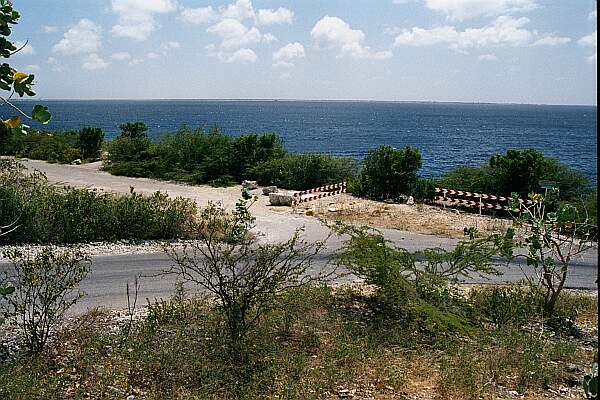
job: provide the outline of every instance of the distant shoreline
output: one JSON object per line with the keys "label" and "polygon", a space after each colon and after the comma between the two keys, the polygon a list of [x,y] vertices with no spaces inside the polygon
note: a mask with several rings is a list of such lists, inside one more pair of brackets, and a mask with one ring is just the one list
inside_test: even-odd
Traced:
{"label": "distant shoreline", "polygon": [[484,102],[444,101],[410,100],[366,100],[344,99],[245,99],[225,98],[227,99],[193,98],[167,99],[157,99],[153,98],[141,99],[105,99],[101,98],[97,99],[80,99],[58,98],[47,99],[45,98],[31,98],[27,99],[17,99],[13,102],[22,102],[26,103],[35,102],[53,101],[70,102],[246,102],[250,103],[265,102],[284,102],[288,103],[292,102],[311,103],[378,103],[401,104],[438,104],[442,105],[446,104],[457,105],[485,105],[508,106],[533,106],[556,107],[588,107],[597,108],[597,104],[554,104],[542,103]]}

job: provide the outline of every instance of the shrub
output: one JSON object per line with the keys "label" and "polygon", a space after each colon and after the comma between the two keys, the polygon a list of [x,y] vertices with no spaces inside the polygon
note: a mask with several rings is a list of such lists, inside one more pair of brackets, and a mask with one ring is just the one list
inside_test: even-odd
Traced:
{"label": "shrub", "polygon": [[443,177],[435,181],[437,185],[448,188],[478,192],[497,194],[507,196],[514,192],[518,193],[522,198],[526,198],[529,193],[540,192],[541,188],[537,185],[540,180],[550,180],[556,182],[560,190],[560,197],[565,200],[578,200],[587,195],[589,182],[588,178],[583,174],[574,170],[554,159],[546,157],[538,151],[533,149],[509,150],[503,155],[499,154],[490,158],[489,164],[478,167],[459,166],[451,170]]}
{"label": "shrub", "polygon": [[179,198],[171,199],[165,194],[158,192],[151,196],[145,196],[135,193],[120,196],[91,190],[51,186],[47,181],[44,175],[38,172],[27,173],[16,163],[3,160],[0,164],[0,196],[2,207],[0,207],[0,226],[8,225],[16,222],[16,229],[9,234],[0,236],[0,243],[70,243],[103,240],[132,239],[167,239],[187,236],[187,223],[193,220],[196,212],[195,204],[188,200]]}
{"label": "shrub", "polygon": [[475,313],[485,320],[494,324],[499,327],[507,325],[512,325],[519,327],[528,321],[532,316],[541,315],[541,299],[535,291],[518,286],[510,286],[506,287],[498,286],[488,288],[474,289],[469,292],[469,301],[473,304]]}
{"label": "shrub", "polygon": [[249,332],[270,309],[275,299],[290,288],[306,285],[318,279],[320,275],[313,270],[309,276],[308,271],[312,260],[324,246],[324,242],[306,243],[300,239],[300,231],[296,231],[289,240],[279,243],[265,243],[258,240],[256,235],[251,234],[254,218],[249,212],[251,196],[244,190],[234,212],[228,213],[222,207],[211,203],[202,211],[194,230],[196,240],[181,250],[169,245],[164,249],[175,264],[168,272],[178,274],[183,280],[193,284],[215,296],[224,318],[233,357],[238,361],[244,360],[246,350],[242,345]]}
{"label": "shrub", "polygon": [[5,317],[14,315],[30,352],[37,353],[43,349],[51,333],[51,329],[57,325],[71,306],[75,304],[83,295],[78,289],[79,284],[89,272],[91,260],[83,253],[76,249],[59,252],[51,248],[45,247],[34,257],[27,256],[18,250],[7,251],[4,255],[12,261],[13,268],[3,276],[1,287],[8,281],[15,287],[14,293],[0,302]]}
{"label": "shrub", "polygon": [[403,194],[408,194],[411,186],[417,182],[417,178],[416,171],[422,166],[420,153],[418,149],[414,149],[408,146],[402,149],[395,149],[389,146],[382,146],[377,149],[370,151],[365,158],[363,167],[358,177],[352,182],[350,190],[354,195],[366,197],[380,200],[397,199]]}
{"label": "shrub", "polygon": [[338,224],[334,228],[340,233],[351,235],[338,257],[338,262],[354,274],[365,279],[366,283],[376,287],[376,297],[383,306],[384,314],[393,319],[398,319],[413,323],[433,334],[440,333],[469,333],[473,330],[462,299],[450,291],[448,283],[475,274],[497,274],[496,265],[502,260],[495,260],[499,256],[506,257],[512,240],[511,234],[459,242],[453,250],[435,248],[412,252],[405,249],[390,246],[383,236],[375,231]]}
{"label": "shrub", "polygon": [[87,127],[79,130],[79,146],[82,152],[84,158],[89,159],[93,159],[97,158],[104,139],[104,134],[100,128],[95,128]]}
{"label": "shrub", "polygon": [[250,174],[260,185],[274,185],[288,189],[303,190],[328,184],[337,183],[348,180],[355,175],[356,167],[354,160],[347,158],[335,158],[327,155],[319,154],[292,154],[279,158],[274,158],[268,161],[260,163],[251,170]]}
{"label": "shrub", "polygon": [[121,130],[121,137],[136,138],[143,138],[147,137],[148,127],[142,122],[127,122],[129,123],[124,123],[118,126]]}

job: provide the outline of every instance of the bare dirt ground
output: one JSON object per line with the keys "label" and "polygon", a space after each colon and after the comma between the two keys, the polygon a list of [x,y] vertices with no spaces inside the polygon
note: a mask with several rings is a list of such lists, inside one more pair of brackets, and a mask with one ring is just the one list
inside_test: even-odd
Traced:
{"label": "bare dirt ground", "polygon": [[481,236],[504,232],[513,225],[510,219],[498,218],[488,215],[480,215],[438,206],[422,204],[409,205],[403,204],[391,204],[361,199],[345,194],[307,203],[297,207],[297,212],[301,212],[330,220],[340,220],[347,223],[374,226],[372,227],[391,229],[444,237],[459,238],[464,237],[464,227],[475,227]]}

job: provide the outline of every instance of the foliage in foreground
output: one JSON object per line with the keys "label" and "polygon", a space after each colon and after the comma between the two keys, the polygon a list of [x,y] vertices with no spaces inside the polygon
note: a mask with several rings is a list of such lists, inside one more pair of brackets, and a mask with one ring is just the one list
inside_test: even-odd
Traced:
{"label": "foliage in foreground", "polygon": [[[268,398],[308,399],[338,398],[353,394],[355,398],[399,398],[424,393],[427,397],[475,399],[504,397],[510,389],[531,397],[542,396],[546,387],[572,386],[573,374],[566,365],[574,364],[579,368],[591,362],[593,351],[579,350],[565,335],[541,335],[516,326],[481,328],[480,333],[467,339],[451,335],[442,340],[435,340],[426,334],[372,313],[370,295],[351,290],[333,291],[328,288],[302,288],[288,291],[274,304],[272,311],[260,321],[246,343],[250,356],[244,364],[232,365],[221,311],[204,298],[187,298],[181,294],[170,300],[151,302],[147,317],[135,324],[128,341],[124,342],[121,334],[107,327],[108,313],[98,309],[78,318],[59,332],[53,347],[39,357],[21,358],[11,364],[0,364],[0,396],[8,398],[94,398],[121,399],[131,395],[139,399],[245,399]],[[580,316],[597,315],[596,297],[578,296]],[[474,304],[474,315],[486,310]],[[581,380],[582,372],[574,375]]]}
{"label": "foliage in foreground", "polygon": [[168,273],[177,274],[179,278],[214,296],[225,320],[231,348],[234,359],[238,362],[246,356],[243,346],[251,329],[270,311],[274,302],[284,293],[292,288],[304,286],[321,278],[321,274],[316,271],[309,271],[313,260],[323,247],[324,242],[308,243],[300,238],[301,230],[297,230],[288,240],[278,243],[266,243],[259,241],[255,232],[251,232],[254,220],[248,209],[256,199],[243,190],[234,212],[229,213],[220,206],[210,203],[200,214],[193,230],[194,240],[182,249],[167,245],[165,250],[175,264]]}
{"label": "foliage in foreground", "polygon": [[193,202],[181,198],[171,199],[165,194],[158,192],[151,196],[143,196],[134,192],[127,195],[115,195],[92,190],[53,186],[48,183],[45,176],[38,171],[29,172],[19,163],[7,160],[0,160],[0,226],[13,224],[15,229],[8,234],[0,236],[0,244],[19,243],[72,243],[94,241],[128,239],[172,239],[186,236],[188,223],[192,221],[196,213],[196,207]]}
{"label": "foliage in foreground", "polygon": [[83,295],[77,287],[89,272],[91,263],[90,258],[82,252],[76,249],[59,252],[50,247],[45,247],[34,257],[25,255],[19,250],[10,250],[3,255],[12,262],[12,268],[5,272],[0,279],[0,286],[9,286],[15,288],[14,292],[0,299],[0,309],[4,318],[14,318],[27,348],[30,353],[39,353],[44,349],[53,329],[61,322],[65,314]]}

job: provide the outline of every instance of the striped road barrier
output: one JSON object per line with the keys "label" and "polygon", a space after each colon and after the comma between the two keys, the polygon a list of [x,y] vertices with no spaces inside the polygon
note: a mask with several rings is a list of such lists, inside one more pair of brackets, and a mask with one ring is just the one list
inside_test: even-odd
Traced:
{"label": "striped road barrier", "polygon": [[[503,196],[466,191],[442,188],[435,188],[435,193],[441,193],[443,196],[436,196],[435,200],[451,206],[456,205],[471,207],[478,207],[480,215],[483,209],[512,211],[520,213],[520,209],[512,209],[508,204],[511,198]],[[530,200],[525,200],[519,199],[520,205],[530,205],[534,203]],[[495,202],[483,201],[484,200],[495,200]],[[474,198],[478,200],[472,200],[467,198]],[[459,197],[465,197],[468,199],[461,198]]]}
{"label": "striped road barrier", "polygon": [[293,206],[303,203],[324,198],[343,193],[347,191],[347,182],[339,182],[341,183],[332,184],[297,192],[293,194],[294,199],[292,203]]}

